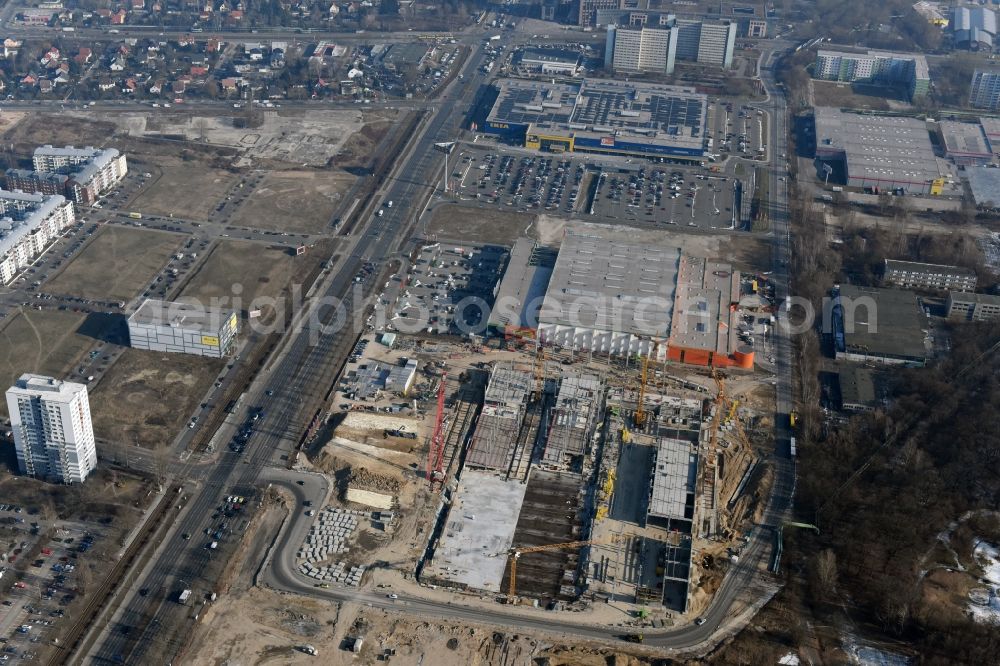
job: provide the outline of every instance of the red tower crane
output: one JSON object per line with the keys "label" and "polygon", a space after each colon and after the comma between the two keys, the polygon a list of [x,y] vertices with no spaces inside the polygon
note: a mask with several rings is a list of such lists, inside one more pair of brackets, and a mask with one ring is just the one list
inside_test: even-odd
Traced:
{"label": "red tower crane", "polygon": [[443,466],[444,458],[444,433],[443,429],[445,392],[447,373],[441,375],[437,398],[437,410],[435,420],[435,427],[429,448],[427,466],[427,477],[432,491],[436,482],[443,484],[444,476]]}

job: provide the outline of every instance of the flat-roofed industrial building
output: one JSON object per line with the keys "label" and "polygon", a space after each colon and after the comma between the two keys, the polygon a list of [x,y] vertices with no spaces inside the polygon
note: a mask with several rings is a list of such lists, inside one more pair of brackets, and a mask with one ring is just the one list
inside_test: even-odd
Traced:
{"label": "flat-roofed industrial building", "polygon": [[[532,267],[528,249],[512,253],[496,304],[505,303],[503,312],[490,314],[491,332],[508,336],[536,337],[539,343],[599,354],[624,355],[650,355],[689,364],[718,367],[754,368],[754,350],[741,338],[739,304],[743,278],[730,264],[687,255],[658,237],[638,243],[635,229],[579,223],[568,228],[547,281]],[[542,289],[545,294],[534,324],[534,307],[526,307],[518,296],[536,301]]]}
{"label": "flat-roofed industrial building", "polygon": [[838,379],[841,409],[848,412],[874,412],[877,406],[874,378],[874,373],[869,369],[846,364],[838,371]]}
{"label": "flat-roofed industrial building", "polygon": [[916,118],[867,115],[843,112],[836,108],[816,107],[815,112],[816,140],[816,156],[819,160],[841,163],[846,184],[853,187],[885,191],[901,189],[910,194],[928,194],[941,185],[942,170],[934,153],[926,123]]}
{"label": "flat-roofed industrial building", "polygon": [[883,289],[843,284],[835,294],[832,312],[836,358],[850,361],[873,362],[895,365],[924,365],[928,356],[925,328],[925,317],[914,292],[898,289]]}
{"label": "flat-roofed industrial building", "polygon": [[678,159],[700,160],[706,152],[704,130],[707,114],[707,97],[691,88],[642,83],[585,79],[577,84],[505,79],[497,84],[498,96],[487,117],[484,131],[533,149],[560,152],[574,151]]}
{"label": "flat-roofed industrial building", "polygon": [[183,353],[219,358],[229,354],[235,342],[238,330],[238,318],[235,311],[211,308],[196,304],[148,299],[128,319],[130,344],[133,348],[160,352]]}
{"label": "flat-roofed industrial building", "polygon": [[993,159],[993,153],[983,127],[980,123],[972,123],[943,120],[937,124],[945,150],[945,155],[957,165],[964,166],[981,166],[991,163]]}
{"label": "flat-roofed industrial building", "polygon": [[562,244],[539,317],[538,336],[543,343],[618,355],[651,353],[654,340],[666,340],[670,330],[678,268],[681,257],[681,248],[619,242],[595,231],[593,225],[569,230]]}

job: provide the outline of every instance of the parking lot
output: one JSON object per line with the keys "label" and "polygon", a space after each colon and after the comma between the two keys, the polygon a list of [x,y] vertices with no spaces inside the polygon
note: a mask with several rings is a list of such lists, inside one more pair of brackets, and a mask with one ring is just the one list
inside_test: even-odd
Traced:
{"label": "parking lot", "polygon": [[706,229],[727,229],[737,227],[739,215],[737,179],[724,173],[718,165],[706,162],[704,167],[697,165],[648,164],[598,156],[535,154],[466,146],[457,154],[456,165],[451,171],[451,183],[461,199],[473,201],[482,206],[521,212],[534,212],[567,217],[591,217],[656,225],[675,225]]}
{"label": "parking lot", "polygon": [[766,141],[769,116],[755,106],[742,104],[731,101],[720,100],[710,104],[708,113],[709,153],[722,157],[728,155],[738,156],[748,159],[766,159]]}
{"label": "parking lot", "polygon": [[15,583],[0,606],[0,660],[30,662],[59,634],[70,606],[91,582],[91,574],[78,559],[104,537],[100,526],[92,523],[61,521],[49,525],[39,516],[19,506],[0,504],[0,520],[12,525],[16,534],[8,552],[3,553],[1,571],[17,567],[24,569],[20,580]]}
{"label": "parking lot", "polygon": [[493,289],[500,277],[508,256],[506,248],[490,245],[457,247],[449,245],[435,244],[423,247],[406,276],[393,275],[384,287],[388,292],[395,282],[400,282],[399,294],[388,329],[409,332],[431,331],[441,334],[456,333],[485,327],[485,315],[488,310],[480,304],[492,305]]}

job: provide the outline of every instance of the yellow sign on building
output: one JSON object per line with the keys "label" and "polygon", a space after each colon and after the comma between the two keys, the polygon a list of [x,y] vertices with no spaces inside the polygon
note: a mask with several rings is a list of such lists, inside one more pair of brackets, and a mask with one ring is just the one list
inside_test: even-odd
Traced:
{"label": "yellow sign on building", "polygon": [[214,336],[201,336],[201,344],[208,346],[219,346],[219,338]]}

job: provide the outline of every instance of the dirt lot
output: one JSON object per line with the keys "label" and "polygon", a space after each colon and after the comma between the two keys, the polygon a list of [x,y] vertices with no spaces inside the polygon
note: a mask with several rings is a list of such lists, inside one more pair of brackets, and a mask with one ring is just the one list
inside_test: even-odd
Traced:
{"label": "dirt lot", "polygon": [[[323,241],[310,248],[305,255],[294,257],[284,246],[267,246],[257,243],[238,241],[222,241],[213,246],[211,253],[183,289],[182,296],[186,298],[195,298],[204,303],[209,303],[211,299],[227,297],[231,299],[236,291],[240,291],[241,309],[246,310],[256,298],[275,298],[290,294],[290,285],[301,284],[303,296],[307,290],[305,283],[311,278],[320,263],[328,258],[334,246],[333,241]],[[238,283],[243,289],[233,290]]]}
{"label": "dirt lot", "polygon": [[160,175],[131,201],[128,206],[146,215],[172,215],[184,219],[207,219],[209,215],[238,181],[238,176],[230,172],[205,166],[201,164],[163,158],[158,161]]}
{"label": "dirt lot", "polygon": [[59,294],[67,294],[92,300],[129,300],[136,296],[166,263],[169,258],[180,246],[185,237],[173,233],[110,225],[106,225],[65,269],[45,285],[44,290]]}
{"label": "dirt lot", "polygon": [[[9,387],[18,376],[25,372],[34,372],[57,377],[63,376],[96,340],[78,332],[86,318],[85,314],[53,310],[26,310],[6,318],[0,331],[0,386]],[[0,416],[8,416],[5,401],[0,404]]]}
{"label": "dirt lot", "polygon": [[22,121],[4,134],[5,141],[14,143],[15,152],[29,156],[36,146],[48,144],[59,146],[67,145],[104,147],[119,128],[114,123],[69,116],[64,114],[48,114],[30,113]]}
{"label": "dirt lot", "polygon": [[130,443],[134,442],[145,448],[155,448],[169,445],[188,419],[224,365],[224,360],[204,358],[185,354],[169,354],[131,349],[127,349],[91,393],[90,401],[95,433],[98,438]]}
{"label": "dirt lot", "polygon": [[[555,666],[640,666],[651,661],[600,648],[556,646],[520,632],[514,635],[482,626],[463,626],[397,614],[350,604],[339,604],[259,589],[222,597],[205,612],[187,653],[192,664],[218,666],[222,664],[284,664],[307,663],[307,658],[299,648],[307,644],[315,647],[324,665],[377,664],[386,649],[396,650],[389,663],[399,666],[430,664],[437,666],[465,666],[472,664],[491,666],[545,663]],[[364,640],[361,652],[357,655],[345,649],[345,639],[361,636]]]}
{"label": "dirt lot", "polygon": [[270,173],[242,204],[229,221],[233,225],[295,233],[319,234],[328,229],[333,215],[343,196],[357,178],[343,171],[331,171],[294,171]]}
{"label": "dirt lot", "polygon": [[334,159],[334,164],[341,167],[356,166],[364,166],[371,161],[372,153],[395,122],[391,119],[384,119],[385,114],[394,118],[395,112],[381,112],[377,115],[373,113],[366,117],[367,123],[360,131],[353,133],[341,147],[340,152]]}
{"label": "dirt lot", "polygon": [[[185,113],[129,114],[121,116],[121,122],[130,137],[155,139],[159,137],[182,138],[198,143],[180,144],[210,146],[240,153],[239,165],[244,166],[323,166],[335,159],[339,165],[343,151],[353,156],[357,148],[371,147],[370,138],[379,136],[397,115],[396,111],[384,109],[376,110],[347,109],[316,111],[266,109],[257,111],[261,123],[250,128],[236,127],[233,116],[215,114],[209,117]],[[361,156],[367,158],[371,150]]]}
{"label": "dirt lot", "polygon": [[427,227],[427,233],[429,237],[473,243],[490,243],[511,246],[517,238],[527,235],[533,238],[538,238],[533,223],[537,217],[533,214],[517,213],[463,206],[455,204],[444,204],[435,208]]}

